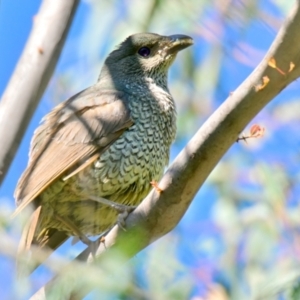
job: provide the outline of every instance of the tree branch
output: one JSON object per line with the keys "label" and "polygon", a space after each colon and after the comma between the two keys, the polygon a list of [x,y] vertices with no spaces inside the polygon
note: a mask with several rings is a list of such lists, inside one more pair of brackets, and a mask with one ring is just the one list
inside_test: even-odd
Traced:
{"label": "tree branch", "polygon": [[0,106],[0,184],[1,184],[7,172],[24,134],[30,120],[54,70],[71,24],[78,4],[79,0],[68,0],[60,1],[44,0],[38,14],[34,20],[34,26],[28,41],[21,57],[10,81],[3,95]]}
{"label": "tree branch", "polygon": [[[298,0],[289,16],[288,16],[265,57],[253,72],[204,124],[177,157],[159,183],[159,187],[163,192],[159,193],[154,189],[138,207],[135,211],[130,214],[126,221],[127,231],[123,232],[116,225],[105,238],[105,245],[100,244],[96,253],[96,262],[101,268],[117,253],[122,255],[121,263],[125,262],[148,245],[174,228],[186,211],[195,195],[213,169],[232,144],[237,140],[238,136],[245,127],[265,105],[285,88],[289,84],[300,76],[300,8]],[[76,294],[70,294],[64,289],[64,296],[68,298],[76,295],[82,297],[98,284],[94,279],[92,284],[86,276],[78,275],[74,284],[74,274],[67,269],[38,291],[31,299],[45,299],[53,290],[61,288],[57,286],[71,276],[72,280],[67,283],[72,285],[69,289]],[[77,258],[95,263],[93,257],[88,249]],[[276,65],[285,72],[285,76],[269,64],[271,57],[275,59]],[[107,278],[115,271],[108,270]]]}

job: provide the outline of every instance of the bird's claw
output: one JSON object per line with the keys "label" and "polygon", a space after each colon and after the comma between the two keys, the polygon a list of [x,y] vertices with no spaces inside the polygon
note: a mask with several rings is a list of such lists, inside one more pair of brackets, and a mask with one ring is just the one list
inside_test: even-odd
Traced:
{"label": "bird's claw", "polygon": [[137,207],[135,206],[130,206],[122,205],[118,205],[118,207],[114,207],[119,213],[118,217],[117,218],[117,223],[120,228],[125,231],[126,231],[126,223],[125,221],[129,214],[130,213]]}

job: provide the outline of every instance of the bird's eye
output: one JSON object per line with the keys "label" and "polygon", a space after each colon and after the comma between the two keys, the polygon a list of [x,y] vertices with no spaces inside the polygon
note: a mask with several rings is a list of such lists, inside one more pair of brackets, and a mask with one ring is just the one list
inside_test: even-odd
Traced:
{"label": "bird's eye", "polygon": [[143,47],[138,50],[138,54],[144,57],[148,57],[149,56],[151,51],[150,50],[148,47]]}

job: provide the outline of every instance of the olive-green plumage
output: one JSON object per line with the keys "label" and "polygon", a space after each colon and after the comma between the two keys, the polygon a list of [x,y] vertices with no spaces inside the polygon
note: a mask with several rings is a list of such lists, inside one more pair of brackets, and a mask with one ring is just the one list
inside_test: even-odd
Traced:
{"label": "olive-green plumage", "polygon": [[[100,74],[98,82],[93,86],[76,95],[58,106],[44,118],[44,122],[36,131],[32,140],[28,166],[18,183],[15,194],[18,206],[16,214],[30,203],[34,204],[35,211],[25,230],[22,241],[22,248],[29,248],[32,242],[41,246],[47,245],[54,249],[69,235],[79,235],[75,228],[85,235],[96,235],[106,230],[116,222],[117,211],[93,200],[88,196],[96,196],[127,205],[138,205],[149,192],[151,188],[151,181],[160,179],[169,160],[169,150],[176,133],[176,113],[174,101],[167,88],[167,72],[178,51],[192,45],[192,39],[184,35],[164,36],[147,33],[131,35],[115,50],[107,58]],[[54,242],[55,235],[60,237]]]}

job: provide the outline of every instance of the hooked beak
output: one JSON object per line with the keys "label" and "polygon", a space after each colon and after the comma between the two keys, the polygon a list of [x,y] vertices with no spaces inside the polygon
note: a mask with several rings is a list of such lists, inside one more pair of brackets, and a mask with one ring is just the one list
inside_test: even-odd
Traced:
{"label": "hooked beak", "polygon": [[193,39],[190,37],[186,35],[176,34],[177,35],[172,35],[167,37],[168,41],[167,48],[167,53],[173,55],[171,54],[175,54],[184,49],[192,45],[193,43]]}

